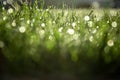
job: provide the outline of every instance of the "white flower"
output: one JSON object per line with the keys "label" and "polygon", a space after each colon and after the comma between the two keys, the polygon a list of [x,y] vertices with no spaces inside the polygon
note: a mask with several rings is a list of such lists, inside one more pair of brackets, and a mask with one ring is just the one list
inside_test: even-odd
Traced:
{"label": "white flower", "polygon": [[58,31],[61,32],[62,32],[63,28],[64,27],[60,27]]}
{"label": "white flower", "polygon": [[3,18],[4,22],[7,18],[5,15]]}
{"label": "white flower", "polygon": [[54,39],[53,38],[50,34],[49,39],[50,40]]}
{"label": "white flower", "polygon": [[46,12],[50,11],[48,10],[50,9],[46,9]]}
{"label": "white flower", "polygon": [[41,26],[44,27],[45,27],[45,23],[42,23]]}
{"label": "white flower", "polygon": [[89,21],[88,24],[89,27],[92,27],[93,26],[93,22],[91,21]]}
{"label": "white flower", "polygon": [[5,1],[3,1],[3,5],[6,5],[8,3]]}
{"label": "white flower", "polygon": [[42,39],[45,35],[45,31],[44,30],[40,30],[39,33],[39,34]]}
{"label": "white flower", "polygon": [[13,9],[11,8],[9,8],[8,11],[9,14],[13,13]]}
{"label": "white flower", "polygon": [[96,26],[97,30],[99,27],[100,26]]}
{"label": "white flower", "polygon": [[67,32],[68,34],[73,35],[74,34],[74,30],[72,29],[68,29]]}
{"label": "white flower", "polygon": [[109,23],[109,20],[106,22]]}
{"label": "white flower", "polygon": [[19,31],[22,33],[23,33],[27,30],[26,29],[24,26],[20,26],[22,27],[19,27]]}
{"label": "white flower", "polygon": [[66,24],[70,26],[72,24],[68,23]]}
{"label": "white flower", "polygon": [[117,22],[113,21],[115,22],[112,22],[112,25],[111,23],[112,27],[117,27]]}
{"label": "white flower", "polygon": [[12,23],[12,26],[15,27],[16,26],[16,22],[15,19]]}
{"label": "white flower", "polygon": [[93,36],[90,36],[89,39],[90,42],[94,41],[93,40]]}
{"label": "white flower", "polygon": [[100,22],[100,18],[96,18],[97,23],[99,20]]}
{"label": "white flower", "polygon": [[4,6],[3,8],[2,6],[2,10],[5,10]]}
{"label": "white flower", "polygon": [[84,19],[85,21],[89,21],[90,19],[90,17],[89,16],[85,16]]}
{"label": "white flower", "polygon": [[114,45],[114,41],[110,39],[111,40],[108,40],[107,44],[110,48],[111,47]]}
{"label": "white flower", "polygon": [[74,21],[72,24],[72,27],[75,27],[76,25],[76,23]]}
{"label": "white flower", "polygon": [[44,30],[40,30],[39,33],[40,34],[42,35],[46,33],[45,32]]}
{"label": "white flower", "polygon": [[27,20],[27,24],[30,24],[30,20]]}
{"label": "white flower", "polygon": [[43,17],[40,17],[40,21],[42,18]]}
{"label": "white flower", "polygon": [[32,22],[31,24],[32,28],[34,24]]}
{"label": "white flower", "polygon": [[0,48],[3,48],[4,46],[4,42],[2,41],[0,41]]}

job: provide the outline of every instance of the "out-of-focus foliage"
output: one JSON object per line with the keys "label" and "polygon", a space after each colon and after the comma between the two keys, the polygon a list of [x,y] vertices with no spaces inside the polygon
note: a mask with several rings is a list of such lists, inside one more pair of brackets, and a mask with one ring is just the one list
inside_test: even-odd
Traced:
{"label": "out-of-focus foliage", "polygon": [[102,16],[98,16],[94,14],[94,10],[88,10],[88,13],[79,13],[75,10],[54,10],[50,8],[45,9],[39,8],[36,7],[38,6],[29,7],[26,5],[24,5],[17,11],[11,8],[10,7],[7,11],[3,8],[0,9],[0,48],[2,48],[2,51],[8,60],[8,67],[11,73],[12,72],[21,73],[26,72],[30,72],[35,70],[46,73],[59,71],[60,72],[68,72],[77,74],[84,73],[88,73],[88,74],[92,72],[95,73],[112,73],[116,71],[120,66],[119,61],[120,63],[120,50],[119,52],[120,46],[120,12],[118,11],[104,11],[103,15]]}

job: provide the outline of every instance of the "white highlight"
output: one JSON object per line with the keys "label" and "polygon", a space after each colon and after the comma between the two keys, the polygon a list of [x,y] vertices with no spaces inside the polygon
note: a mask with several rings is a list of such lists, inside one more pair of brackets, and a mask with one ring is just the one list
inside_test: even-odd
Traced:
{"label": "white highlight", "polygon": [[9,8],[8,11],[9,14],[12,14],[13,13],[13,9],[11,8]]}
{"label": "white highlight", "polygon": [[110,48],[111,47],[114,45],[114,41],[112,40],[108,40],[107,44]]}
{"label": "white highlight", "polygon": [[22,25],[19,29],[20,33],[24,33],[26,30],[27,29],[23,26]]}
{"label": "white highlight", "polygon": [[85,16],[84,19],[85,21],[89,21],[90,19],[90,17],[89,16]]}
{"label": "white highlight", "polygon": [[44,27],[45,27],[45,23],[42,23],[41,26]]}
{"label": "white highlight", "polygon": [[68,34],[73,35],[74,34],[74,30],[72,29],[68,29],[67,32]]}
{"label": "white highlight", "polygon": [[113,21],[115,22],[112,22],[112,25],[111,23],[112,27],[117,27],[117,22]]}
{"label": "white highlight", "polygon": [[15,27],[16,26],[16,22],[15,19],[12,23],[12,26]]}

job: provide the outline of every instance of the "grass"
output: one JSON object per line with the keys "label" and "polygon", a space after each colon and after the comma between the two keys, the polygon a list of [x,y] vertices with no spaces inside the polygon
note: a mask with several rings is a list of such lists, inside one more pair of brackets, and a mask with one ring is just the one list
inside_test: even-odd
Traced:
{"label": "grass", "polygon": [[117,69],[119,69],[120,65],[119,63],[120,61],[119,56],[120,58],[120,50],[119,52],[120,46],[120,14],[119,10],[96,10],[92,9],[88,10],[62,9],[61,10],[53,9],[49,8],[45,9],[34,6],[31,8],[25,5],[24,4],[18,11],[14,10],[11,8],[7,10],[1,8],[0,19],[0,48],[2,49],[2,53],[5,55],[8,60],[8,67],[11,72],[20,73],[26,72],[30,72],[37,69],[37,71],[48,73],[55,72],[64,72],[71,73],[79,75],[80,74],[92,74],[96,73],[101,74],[107,74],[116,73]]}

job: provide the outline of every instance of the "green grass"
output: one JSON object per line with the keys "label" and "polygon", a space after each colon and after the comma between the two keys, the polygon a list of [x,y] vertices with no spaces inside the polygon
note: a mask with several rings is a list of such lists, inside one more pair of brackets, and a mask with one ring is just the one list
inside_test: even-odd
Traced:
{"label": "green grass", "polygon": [[[84,9],[77,10],[73,9],[50,9],[52,8],[44,9],[41,8],[39,9],[34,6],[33,8],[26,7],[28,6],[24,6],[22,7],[18,11],[11,9],[5,10],[1,8],[0,17],[0,46],[2,49],[3,54],[5,55],[8,60],[8,66],[12,72],[30,72],[30,70],[35,69],[39,70],[42,72],[53,72],[57,71],[64,72],[77,73],[75,74],[84,73],[88,73],[88,74],[92,72],[95,73],[111,73],[115,72],[120,65],[119,63],[120,61],[120,27],[120,14],[119,10],[96,10],[92,9],[88,10]],[[88,21],[84,19],[88,17]]]}

